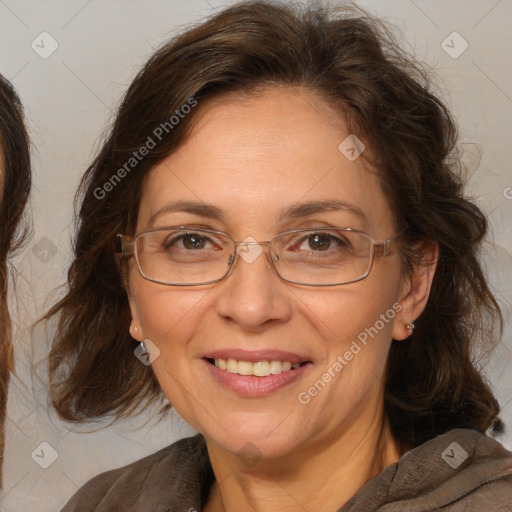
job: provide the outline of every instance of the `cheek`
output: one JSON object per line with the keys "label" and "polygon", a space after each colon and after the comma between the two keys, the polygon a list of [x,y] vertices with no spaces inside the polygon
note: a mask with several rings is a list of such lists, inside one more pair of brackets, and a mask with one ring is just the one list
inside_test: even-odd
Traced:
{"label": "cheek", "polygon": [[[315,298],[312,293],[303,298],[301,315],[307,316],[314,331],[320,334],[324,351],[321,366],[317,370],[316,378],[331,380],[334,384],[324,398],[340,393],[349,394],[357,401],[356,396],[362,396],[381,381],[385,371],[388,354],[392,338],[393,324],[397,314],[401,307],[397,301],[398,293],[397,285],[386,287],[385,280],[368,278],[360,282],[348,285],[343,289],[324,291]],[[330,372],[331,377],[325,373]]]}
{"label": "cheek", "polygon": [[152,341],[159,349],[159,354],[152,364],[153,371],[166,397],[183,418],[192,425],[196,425],[195,415],[190,410],[190,394],[195,394],[196,386],[192,370],[196,368],[199,363],[195,358],[197,354],[197,340],[204,338],[200,332],[201,319],[205,317],[205,300],[208,290],[177,290],[148,282],[134,284],[132,288],[135,306],[144,337]]}
{"label": "cheek", "polygon": [[319,369],[319,373],[332,372],[339,376],[334,387],[344,395],[349,394],[357,401],[356,396],[362,396],[382,380],[392,339],[393,323],[400,305],[393,301],[392,296],[387,299],[377,294],[353,294],[347,293],[324,303],[324,309],[316,311],[318,320],[314,328],[317,332],[322,328],[329,333],[324,344],[326,352],[325,361]]}
{"label": "cheek", "polygon": [[323,333],[323,337],[327,338],[348,340],[357,338],[359,334],[374,326],[385,335],[390,335],[396,312],[400,307],[396,302],[398,295],[397,291],[392,289],[382,289],[379,283],[373,283],[369,279],[348,285],[344,289],[333,290],[326,290],[319,293],[312,292],[301,297],[302,313],[310,319],[319,333]]}
{"label": "cheek", "polygon": [[199,290],[189,291],[177,290],[161,285],[145,282],[133,287],[135,307],[145,337],[150,339],[158,345],[165,345],[168,339],[173,338],[177,341],[193,335],[197,325],[196,316],[201,303],[208,292],[207,290]]}

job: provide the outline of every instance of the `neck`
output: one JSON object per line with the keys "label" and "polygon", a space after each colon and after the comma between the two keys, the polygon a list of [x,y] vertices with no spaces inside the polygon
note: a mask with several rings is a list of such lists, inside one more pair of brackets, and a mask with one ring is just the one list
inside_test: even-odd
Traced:
{"label": "neck", "polygon": [[398,444],[393,438],[384,413],[380,411],[377,418],[370,418],[366,425],[356,422],[342,433],[336,432],[328,439],[322,438],[321,442],[309,443],[284,457],[262,460],[251,467],[225,452],[211,441],[206,441],[216,479],[205,507],[205,512],[232,512],[243,510],[254,512],[272,511],[336,510],[352,498],[363,485],[389,465],[399,460],[401,454]]}

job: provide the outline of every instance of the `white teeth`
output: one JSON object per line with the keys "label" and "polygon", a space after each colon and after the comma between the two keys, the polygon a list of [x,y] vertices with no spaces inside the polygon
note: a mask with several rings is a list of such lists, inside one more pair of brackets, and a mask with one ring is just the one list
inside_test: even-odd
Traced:
{"label": "white teeth", "polygon": [[239,361],[238,364],[238,374],[241,375],[252,375],[253,371],[253,363],[244,361]]}
{"label": "white teeth", "polygon": [[244,361],[240,361],[233,359],[227,359],[229,360],[218,358],[220,359],[214,359],[215,366],[230,373],[236,373],[240,375],[249,376],[251,375],[261,377],[266,377],[272,375],[276,375],[286,371],[294,370],[300,367],[300,363],[296,363],[292,364],[290,361],[267,360],[255,362]]}
{"label": "white teeth", "polygon": [[270,363],[267,361],[262,361],[254,363],[253,364],[253,374],[257,376],[262,377],[270,375]]}
{"label": "white teeth", "polygon": [[228,359],[227,364],[227,371],[231,373],[238,373],[238,368],[239,364],[238,361],[237,361],[233,359]]}
{"label": "white teeth", "polygon": [[283,371],[282,364],[280,361],[276,360],[272,360],[270,363],[270,373],[273,374],[279,374]]}

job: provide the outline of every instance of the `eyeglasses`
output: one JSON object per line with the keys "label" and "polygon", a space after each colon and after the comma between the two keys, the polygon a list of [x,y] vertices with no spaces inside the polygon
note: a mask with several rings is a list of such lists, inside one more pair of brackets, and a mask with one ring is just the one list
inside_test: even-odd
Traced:
{"label": "eyeglasses", "polygon": [[312,228],[290,230],[277,235],[271,241],[259,242],[250,237],[237,243],[227,234],[219,231],[182,226],[145,229],[134,236],[117,235],[120,246],[116,251],[127,258],[134,255],[139,272],[143,278],[156,283],[173,286],[190,286],[212,284],[220,281],[228,275],[240,256],[248,263],[252,263],[263,251],[262,246],[269,246],[269,260],[280,278],[291,283],[310,286],[332,286],[352,283],[362,280],[369,275],[375,255],[387,256],[402,232],[385,241],[377,243],[366,233],[348,228]]}

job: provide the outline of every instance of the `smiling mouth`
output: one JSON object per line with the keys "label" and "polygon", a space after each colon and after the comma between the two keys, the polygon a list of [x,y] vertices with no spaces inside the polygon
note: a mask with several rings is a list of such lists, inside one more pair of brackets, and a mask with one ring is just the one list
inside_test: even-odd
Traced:
{"label": "smiling mouth", "polygon": [[236,374],[246,376],[267,377],[271,375],[277,375],[286,372],[293,371],[309,363],[311,361],[307,361],[292,364],[290,361],[268,360],[264,360],[255,362],[232,359],[219,359],[206,358],[207,362],[228,373]]}

